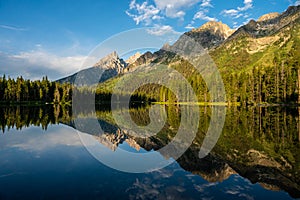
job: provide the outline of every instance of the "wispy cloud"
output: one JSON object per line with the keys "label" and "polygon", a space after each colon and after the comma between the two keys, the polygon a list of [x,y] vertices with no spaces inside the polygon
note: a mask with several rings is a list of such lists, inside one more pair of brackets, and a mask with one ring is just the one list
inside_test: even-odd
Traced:
{"label": "wispy cloud", "polygon": [[213,7],[211,3],[211,0],[202,0],[202,2],[200,6],[203,7]]}
{"label": "wispy cloud", "polygon": [[189,25],[185,26],[186,29],[194,29],[195,27],[191,24],[187,24]]}
{"label": "wispy cloud", "polygon": [[238,10],[241,11],[245,11],[253,7],[253,0],[244,0],[244,6],[242,7],[238,7]]}
{"label": "wispy cloud", "polygon": [[136,23],[137,25],[141,23],[145,23],[143,24],[148,25],[152,24],[153,19],[154,20],[158,20],[162,18],[159,14],[160,12],[160,10],[153,5],[148,5],[148,2],[144,2],[141,4],[137,3],[136,0],[132,0],[129,6],[129,10],[126,11],[126,14],[132,18]]}
{"label": "wispy cloud", "polygon": [[0,24],[0,28],[5,29],[16,31],[26,31],[29,29],[25,28],[24,28],[12,26]]}
{"label": "wispy cloud", "polygon": [[216,18],[211,17],[207,16],[205,11],[204,10],[200,10],[202,11],[199,11],[194,15],[193,20],[199,19],[207,21],[218,21],[218,19]]}
{"label": "wispy cloud", "polygon": [[167,17],[174,18],[183,18],[186,13],[185,14],[185,9],[190,7],[202,1],[200,0],[160,0],[154,0],[156,7],[161,10],[163,14]]}
{"label": "wispy cloud", "polygon": [[26,78],[35,79],[39,79],[47,73],[48,77],[51,79],[56,79],[62,76],[65,76],[76,72],[82,68],[87,67],[82,65],[86,60],[86,56],[80,55],[63,56],[52,53],[42,49],[40,45],[37,49],[25,52],[15,53],[17,54],[10,54],[0,53],[0,74],[7,74],[13,76],[17,76],[22,75]]}
{"label": "wispy cloud", "polygon": [[[243,17],[244,18],[249,18],[249,14],[247,12],[248,10],[253,8],[253,0],[244,0],[243,5],[244,6],[240,6],[234,9],[227,9],[223,10],[220,14],[224,16],[226,16],[232,18],[233,20]],[[234,28],[237,28],[238,26],[236,22],[234,21]]]}
{"label": "wispy cloud", "polygon": [[184,27],[187,29],[195,28],[193,27],[193,23],[194,25],[196,20],[213,21],[217,21],[219,20],[215,17],[213,17],[209,16],[209,9],[212,8],[213,8],[213,6],[211,2],[211,0],[202,0],[200,5],[199,8],[198,12],[194,14],[192,21],[190,22],[188,26]]}
{"label": "wispy cloud", "polygon": [[226,9],[221,12],[221,14],[235,18],[237,18],[241,17],[245,14],[244,12],[254,7],[253,6],[252,0],[244,0],[244,6],[242,7],[238,7],[235,9],[230,9],[226,10]]}
{"label": "wispy cloud", "polygon": [[171,26],[167,25],[155,25],[154,27],[147,30],[148,33],[153,35],[160,36],[170,33],[174,33],[175,32]]}
{"label": "wispy cloud", "polygon": [[235,9],[230,9],[228,10],[223,10],[222,13],[226,15],[234,17],[234,16],[238,15],[239,11]]}
{"label": "wispy cloud", "polygon": [[300,0],[298,0],[293,4],[296,6],[300,5]]}

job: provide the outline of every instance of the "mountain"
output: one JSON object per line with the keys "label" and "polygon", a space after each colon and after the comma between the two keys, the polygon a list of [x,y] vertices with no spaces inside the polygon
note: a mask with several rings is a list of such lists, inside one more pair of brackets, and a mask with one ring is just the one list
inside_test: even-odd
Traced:
{"label": "mountain", "polygon": [[220,22],[211,21],[206,23],[200,27],[187,32],[176,41],[173,45],[169,45],[168,43],[164,44],[160,50],[153,53],[149,52],[149,51],[140,56],[135,62],[130,63],[125,72],[130,72],[135,70],[136,68],[141,66],[146,65],[154,61],[157,62],[171,62],[173,56],[169,53],[172,48],[182,48],[181,46],[185,44],[186,36],[190,37],[200,44],[204,49],[211,49],[219,45],[227,39],[230,35],[234,33],[235,30],[232,29],[227,25]]}
{"label": "mountain", "polygon": [[127,64],[129,65],[135,62],[142,54],[139,52],[136,53],[128,58],[126,61]]}
{"label": "mountain", "polygon": [[260,17],[258,21],[252,20],[247,24],[239,28],[232,36],[232,37],[236,37],[237,35],[244,34],[255,37],[265,37],[276,33],[287,26],[291,25],[291,23],[296,22],[300,15],[300,6],[290,6],[285,12],[281,14],[271,13]]}
{"label": "mountain", "polygon": [[128,65],[122,58],[121,60],[115,51],[101,59],[96,63],[95,62],[94,66],[80,71],[74,74],[64,78],[57,80],[58,82],[63,83],[72,83],[72,85],[75,81],[78,83],[90,85],[91,84],[97,84],[95,83],[90,83],[89,80],[97,80],[99,79],[98,75],[102,74],[102,75],[99,81],[100,83],[105,81],[122,73],[127,66]]}
{"label": "mountain", "polygon": [[[104,72],[99,82],[103,82],[124,72],[124,73],[134,71],[138,67],[152,62],[157,59],[159,59],[159,62],[166,61],[171,62],[167,58],[167,51],[173,47],[166,43],[159,51],[153,53],[147,52],[142,55],[138,52],[127,59],[126,62],[119,58],[116,52],[113,53],[103,58],[98,62],[91,68],[85,69],[79,72],[67,77],[58,80],[58,82],[63,83],[67,82],[70,83],[74,83],[76,76],[78,79],[79,73],[83,77],[92,77],[97,74],[100,68],[105,69],[105,74]],[[195,41],[200,43],[205,49],[210,49],[219,45],[231,35],[235,31],[227,26],[221,22],[213,22],[208,22],[202,26],[184,34],[196,40]],[[183,41],[182,37],[173,45],[178,45]]]}
{"label": "mountain", "polygon": [[[260,69],[267,67],[274,67],[274,60],[284,60],[286,62],[293,57],[285,56],[289,54],[294,54],[294,51],[299,43],[300,11],[300,6],[293,6],[288,8],[285,12],[279,15],[276,14],[264,15],[257,21],[252,20],[247,24],[241,27],[235,32],[222,44],[212,51],[210,53],[219,69],[223,69],[227,71],[234,71],[238,70],[239,73],[243,71],[249,71],[253,69],[253,67],[260,67]],[[294,57],[295,60],[300,58]]]}
{"label": "mountain", "polygon": [[211,21],[206,23],[200,27],[192,30],[184,34],[192,38],[197,42],[201,44],[203,48],[208,49],[210,49],[219,45],[235,32],[236,31],[232,29],[231,30],[229,26],[220,22]]}
{"label": "mountain", "polygon": [[276,12],[272,13],[269,13],[262,16],[256,21],[260,22],[265,21],[276,18],[276,17],[280,16],[280,13]]}

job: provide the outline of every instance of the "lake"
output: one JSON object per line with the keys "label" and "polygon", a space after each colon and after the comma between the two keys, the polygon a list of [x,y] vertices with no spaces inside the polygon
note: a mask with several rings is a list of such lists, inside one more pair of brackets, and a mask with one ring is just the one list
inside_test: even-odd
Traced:
{"label": "lake", "polygon": [[[180,118],[183,114],[184,106],[161,105],[160,109],[166,110],[166,121],[158,133],[147,137],[140,137],[130,130],[130,126],[126,125],[120,129],[114,117],[125,109],[115,110],[113,114],[109,106],[97,105],[95,111],[81,111],[75,112],[69,107],[47,105],[43,106],[0,106],[0,129],[2,133],[0,137],[0,199],[80,199],[219,199],[293,199],[300,198],[300,112],[298,107],[227,107],[225,122],[216,144],[205,158],[199,158],[199,152],[207,134],[214,107],[194,107],[189,110],[189,116],[194,112],[199,112],[198,127],[192,142],[182,155],[175,160],[173,156],[173,152],[160,150],[171,142],[180,128]],[[133,122],[141,126],[150,124],[149,106],[132,106],[128,111]],[[140,173],[131,173],[125,172],[135,169],[140,170],[141,163],[125,155],[133,155],[139,157],[149,154],[149,159],[144,164],[145,169],[152,164],[167,163],[165,167],[159,167]],[[103,132],[99,132],[90,124],[96,122],[102,128]]]}

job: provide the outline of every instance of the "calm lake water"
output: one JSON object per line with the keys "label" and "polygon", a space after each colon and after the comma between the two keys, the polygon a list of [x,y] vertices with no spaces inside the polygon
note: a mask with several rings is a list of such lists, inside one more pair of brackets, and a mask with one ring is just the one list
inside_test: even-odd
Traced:
{"label": "calm lake water", "polygon": [[[291,199],[300,198],[300,126],[299,111],[297,107],[277,107],[227,108],[226,119],[221,136],[210,154],[204,158],[200,159],[198,154],[209,125],[211,114],[211,107],[201,107],[198,132],[190,148],[178,159],[167,167],[147,173],[126,173],[111,168],[100,162],[91,155],[83,143],[82,138],[88,137],[95,146],[103,150],[99,154],[108,152],[114,154],[112,160],[122,156],[122,150],[140,154],[152,152],[161,160],[170,159],[159,150],[170,142],[177,132],[180,122],[181,108],[174,106],[163,106],[167,114],[167,121],[161,131],[156,135],[146,139],[133,136],[117,127],[109,109],[104,106],[97,106],[96,113],[82,112],[74,113],[71,108],[50,105],[41,107],[0,107],[0,129],[3,133],[0,137],[0,199],[159,199]],[[139,125],[149,125],[149,109],[144,107],[129,109],[131,118]],[[88,119],[95,115],[104,133],[93,132],[84,121]],[[84,123],[78,126],[74,123],[79,119]]]}

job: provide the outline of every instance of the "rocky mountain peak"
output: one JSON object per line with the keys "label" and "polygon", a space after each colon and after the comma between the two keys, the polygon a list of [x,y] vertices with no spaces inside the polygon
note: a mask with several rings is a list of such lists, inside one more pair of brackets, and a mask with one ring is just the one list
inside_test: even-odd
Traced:
{"label": "rocky mountain peak", "polygon": [[118,74],[123,72],[123,70],[127,67],[127,63],[122,59],[121,60],[116,52],[117,51],[113,51],[113,52],[104,57],[97,62],[93,67],[98,67],[107,70],[113,70],[117,71]]}
{"label": "rocky mountain peak", "polygon": [[135,62],[142,54],[139,52],[136,53],[128,58],[126,61],[127,64],[129,65]]}
{"label": "rocky mountain peak", "polygon": [[262,16],[256,21],[260,22],[265,21],[276,18],[276,17],[280,16],[280,13],[276,12],[272,12],[274,13],[269,13]]}
{"label": "rocky mountain peak", "polygon": [[93,67],[97,67],[106,68],[106,67],[111,68],[111,66],[109,66],[112,62],[116,62],[120,61],[121,65],[122,64],[126,63],[123,61],[122,63],[122,59],[120,59],[117,53],[115,52],[117,51],[113,51],[113,52],[100,59],[97,63],[95,63]]}
{"label": "rocky mountain peak", "polygon": [[[233,34],[235,30],[233,30],[228,26],[227,25],[222,23],[222,22],[211,21],[206,23],[200,27],[192,30],[184,34],[194,39],[197,42],[202,45],[203,48],[207,49],[211,49],[219,45],[225,41],[229,36]],[[179,42],[180,44],[181,40],[181,38],[180,37]]]}
{"label": "rocky mountain peak", "polygon": [[228,38],[235,30],[232,29],[227,25],[221,22],[211,21],[204,24],[200,27],[192,30],[192,32],[200,32],[209,31],[213,33],[221,36],[225,38]]}

